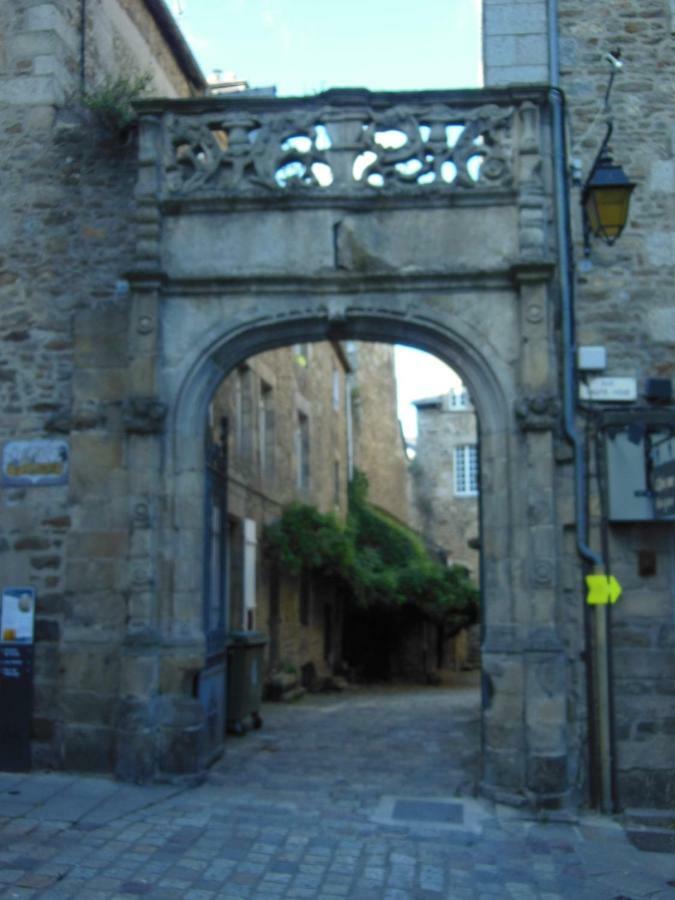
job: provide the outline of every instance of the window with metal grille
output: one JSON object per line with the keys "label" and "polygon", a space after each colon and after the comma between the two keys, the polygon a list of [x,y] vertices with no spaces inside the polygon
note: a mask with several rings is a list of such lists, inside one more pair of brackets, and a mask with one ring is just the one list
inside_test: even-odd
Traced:
{"label": "window with metal grille", "polygon": [[478,457],[476,445],[462,445],[454,448],[454,482],[455,496],[474,496],[478,494]]}

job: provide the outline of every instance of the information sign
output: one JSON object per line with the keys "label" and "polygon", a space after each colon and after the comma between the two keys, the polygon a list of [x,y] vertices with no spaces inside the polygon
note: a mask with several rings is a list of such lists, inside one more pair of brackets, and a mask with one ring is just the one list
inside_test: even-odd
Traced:
{"label": "information sign", "polygon": [[28,771],[31,767],[30,741],[33,695],[33,644],[0,643],[0,770],[16,772]]}
{"label": "information sign", "polygon": [[635,378],[629,377],[598,377],[589,379],[587,383],[580,383],[579,388],[579,395],[582,400],[601,402],[634,402],[637,398],[637,382]]}
{"label": "information sign", "polygon": [[11,643],[32,644],[34,631],[35,601],[35,589],[31,587],[9,587],[3,589],[0,610],[0,643]]}
{"label": "information sign", "polygon": [[69,450],[67,441],[59,439],[37,439],[7,442],[3,447],[0,474],[0,482],[5,487],[58,485],[67,483],[69,467]]}

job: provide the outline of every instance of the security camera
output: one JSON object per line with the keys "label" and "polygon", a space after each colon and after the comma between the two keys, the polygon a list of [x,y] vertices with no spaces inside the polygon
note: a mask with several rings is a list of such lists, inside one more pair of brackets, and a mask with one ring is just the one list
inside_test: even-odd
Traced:
{"label": "security camera", "polygon": [[620,54],[620,51],[615,51],[615,53],[610,52],[606,53],[604,58],[612,65],[615,70],[620,70],[623,68],[623,64],[619,58]]}

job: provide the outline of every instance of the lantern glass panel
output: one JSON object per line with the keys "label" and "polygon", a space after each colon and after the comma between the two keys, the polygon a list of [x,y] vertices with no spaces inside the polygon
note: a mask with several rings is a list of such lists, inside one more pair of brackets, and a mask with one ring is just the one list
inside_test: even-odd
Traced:
{"label": "lantern glass panel", "polygon": [[632,186],[616,186],[618,187],[591,188],[586,201],[586,210],[591,231],[596,236],[602,238],[611,244],[619,237],[627,221],[629,203]]}

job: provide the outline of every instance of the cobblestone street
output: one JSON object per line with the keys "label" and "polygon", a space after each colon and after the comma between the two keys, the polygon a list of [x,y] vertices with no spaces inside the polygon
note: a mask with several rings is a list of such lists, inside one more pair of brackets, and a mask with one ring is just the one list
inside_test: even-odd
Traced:
{"label": "cobblestone street", "polygon": [[640,851],[631,844],[619,822],[592,814],[566,821],[543,822],[523,812],[495,806],[474,796],[479,751],[478,690],[466,687],[367,690],[307,697],[297,704],[265,706],[263,729],[228,741],[226,754],[199,787],[168,785],[138,786],[61,774],[0,775],[0,897],[92,900],[141,896],[171,900],[210,900],[214,898],[356,898],[360,900],[430,900],[434,898],[578,898],[618,900],[675,896],[675,855]]}

